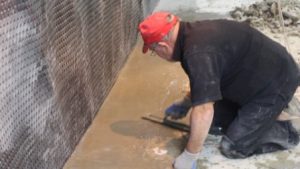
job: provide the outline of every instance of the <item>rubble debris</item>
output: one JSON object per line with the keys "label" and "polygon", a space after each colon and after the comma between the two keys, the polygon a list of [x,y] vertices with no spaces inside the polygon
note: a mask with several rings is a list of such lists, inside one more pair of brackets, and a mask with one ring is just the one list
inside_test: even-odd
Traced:
{"label": "rubble debris", "polygon": [[[232,18],[239,21],[248,23],[255,27],[263,29],[267,28],[271,29],[274,33],[278,33],[282,27],[279,17],[279,11],[278,4],[276,0],[263,0],[265,1],[255,3],[249,6],[245,7],[238,7],[231,11],[230,14]],[[281,5],[282,13],[284,21],[284,26],[287,27],[287,31],[295,33],[300,36],[300,1],[296,0],[282,0]]]}

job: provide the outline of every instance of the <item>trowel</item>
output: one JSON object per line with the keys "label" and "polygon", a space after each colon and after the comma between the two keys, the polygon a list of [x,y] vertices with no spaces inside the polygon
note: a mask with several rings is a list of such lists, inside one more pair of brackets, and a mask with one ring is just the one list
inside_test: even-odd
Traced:
{"label": "trowel", "polygon": [[[142,119],[150,121],[154,123],[169,127],[177,130],[185,132],[189,132],[190,130],[190,126],[186,124],[179,122],[168,117],[161,117],[154,115],[151,114],[147,116],[143,116]],[[220,127],[211,127],[209,131],[209,134],[218,135],[222,135],[222,128]]]}

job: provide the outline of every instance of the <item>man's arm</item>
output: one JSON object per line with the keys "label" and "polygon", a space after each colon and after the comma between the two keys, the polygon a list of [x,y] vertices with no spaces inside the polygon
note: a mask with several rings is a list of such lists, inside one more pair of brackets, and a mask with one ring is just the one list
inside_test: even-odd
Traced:
{"label": "man's arm", "polygon": [[196,162],[200,152],[203,146],[203,144],[208,134],[213,118],[214,111],[213,108],[213,102],[209,102],[211,103],[207,103],[193,107],[192,110],[190,117],[190,135],[186,148],[182,154],[176,158],[176,159],[173,165],[175,169],[192,169],[196,168]]}
{"label": "man's arm", "polygon": [[190,131],[190,135],[186,148],[188,152],[195,153],[201,151],[204,142],[208,134],[208,132],[212,122],[214,110],[213,112],[213,102],[209,102],[211,103],[207,103],[193,107],[190,117],[190,125],[191,129]]}

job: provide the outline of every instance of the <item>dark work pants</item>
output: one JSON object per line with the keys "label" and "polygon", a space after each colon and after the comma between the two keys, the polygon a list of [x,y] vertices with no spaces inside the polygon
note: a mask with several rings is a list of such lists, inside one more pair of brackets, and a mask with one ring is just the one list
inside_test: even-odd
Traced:
{"label": "dark work pants", "polygon": [[221,100],[214,103],[214,115],[213,126],[218,127],[222,127],[224,135],[221,142],[220,149],[222,154],[229,158],[245,158],[255,154],[259,154],[273,152],[275,151],[289,149],[296,146],[299,142],[299,137],[297,132],[292,125],[290,121],[277,121],[277,118],[282,111],[291,99],[298,85],[295,83],[291,83],[291,85],[287,85],[281,89],[278,93],[267,95],[263,95],[244,105],[240,106],[227,100]]}

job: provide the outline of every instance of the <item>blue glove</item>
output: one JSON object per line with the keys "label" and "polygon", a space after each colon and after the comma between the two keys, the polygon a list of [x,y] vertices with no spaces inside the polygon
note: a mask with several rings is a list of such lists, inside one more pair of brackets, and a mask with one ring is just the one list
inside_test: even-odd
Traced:
{"label": "blue glove", "polygon": [[189,110],[191,107],[191,102],[189,97],[185,97],[185,98],[181,100],[178,102],[174,103],[165,110],[165,115],[166,117],[170,116],[171,118],[176,120],[179,119],[180,119],[186,116],[189,111]]}
{"label": "blue glove", "polygon": [[173,164],[173,168],[176,169],[197,169],[197,160],[199,157],[200,153],[196,153],[196,154],[191,153],[186,150],[185,149],[183,153],[176,158]]}

